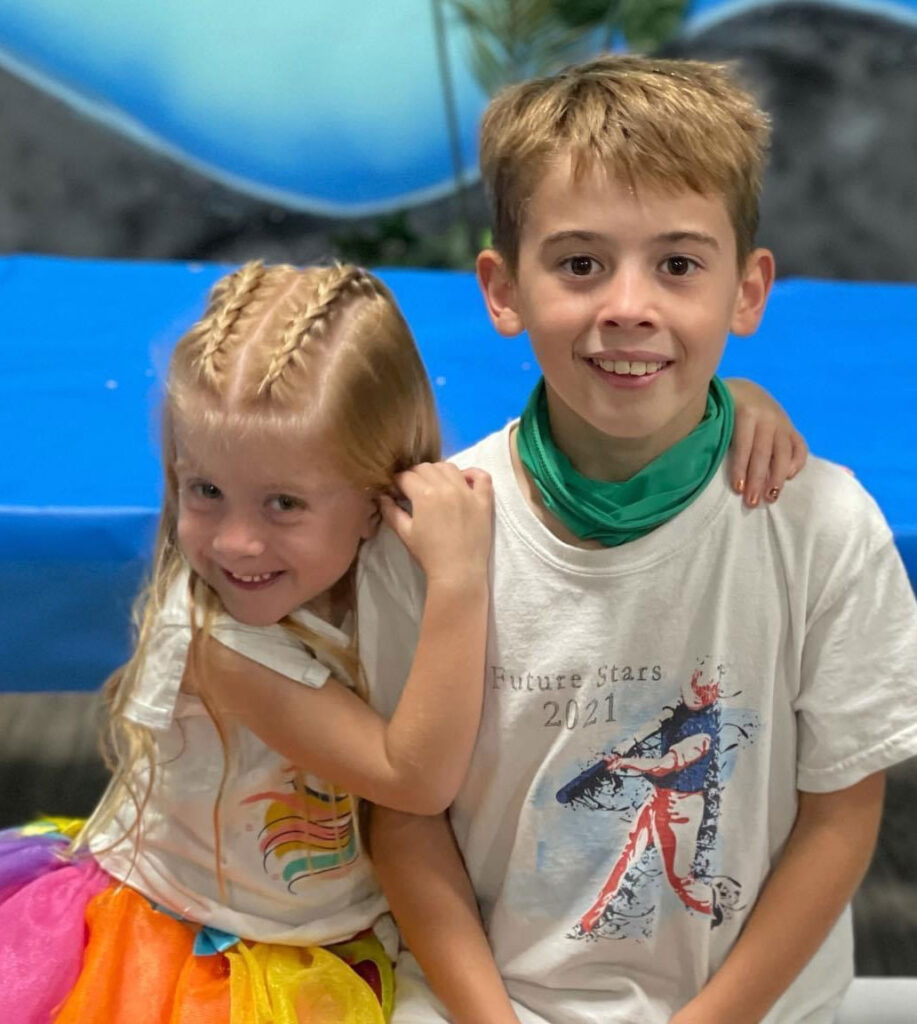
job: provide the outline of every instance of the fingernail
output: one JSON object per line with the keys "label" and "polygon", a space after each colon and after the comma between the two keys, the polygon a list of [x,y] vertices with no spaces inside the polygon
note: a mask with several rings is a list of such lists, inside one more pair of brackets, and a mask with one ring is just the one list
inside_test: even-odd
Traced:
{"label": "fingernail", "polygon": [[744,479],[740,478],[735,483],[735,490],[740,494],[744,492],[745,484]]}
{"label": "fingernail", "polygon": [[747,497],[747,504],[751,507],[756,507],[759,502],[759,496],[755,494]]}
{"label": "fingernail", "polygon": [[780,491],[778,487],[772,487],[767,493],[767,500],[773,502],[778,498]]}

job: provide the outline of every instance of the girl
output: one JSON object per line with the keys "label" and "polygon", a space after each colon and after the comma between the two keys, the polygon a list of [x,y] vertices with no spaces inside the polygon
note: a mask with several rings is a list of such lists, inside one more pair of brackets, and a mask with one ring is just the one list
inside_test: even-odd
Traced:
{"label": "girl", "polygon": [[[52,856],[64,845],[59,834],[21,835],[0,845],[0,885],[9,897],[0,911],[0,1020],[72,1022],[287,1021],[382,1022],[391,1003],[391,969],[382,945],[392,939],[383,900],[360,842],[357,796],[422,813],[446,808],[464,774],[478,721],[483,657],[491,512],[490,478],[439,463],[435,410],[425,372],[407,326],[382,282],[354,266],[304,270],[250,263],[215,285],[206,314],[177,345],[169,369],[164,415],[165,492],[152,580],[140,612],[138,642],[132,658],[107,684],[113,783],[74,844],[81,853],[69,861]],[[358,548],[375,529],[378,508],[423,567],[431,589],[413,686],[388,724],[364,704],[354,634],[353,571]],[[245,665],[263,664],[278,693],[265,715],[244,706]],[[387,496],[394,483],[412,506],[410,516]],[[287,705],[304,711],[287,730]]]}
{"label": "girl", "polygon": [[[0,1019],[28,1022],[319,1022],[380,1024],[391,1005],[391,925],[360,841],[358,797],[419,813],[435,813],[450,804],[468,764],[480,709],[492,506],[488,476],[438,463],[438,436],[429,386],[413,340],[388,291],[375,277],[354,267],[301,270],[250,263],[216,285],[204,317],[179,343],[171,360],[164,414],[165,494],[151,585],[140,608],[137,649],[107,685],[112,784],[66,859],[59,855],[74,824],[57,820],[5,835],[0,850]],[[380,719],[362,702],[352,583],[357,552],[376,527],[377,510],[426,571],[428,595],[412,674],[390,723]],[[772,443],[768,430],[753,425],[774,415],[760,403],[746,436],[758,436],[749,465]],[[389,496],[396,489],[411,503],[411,515]]]}

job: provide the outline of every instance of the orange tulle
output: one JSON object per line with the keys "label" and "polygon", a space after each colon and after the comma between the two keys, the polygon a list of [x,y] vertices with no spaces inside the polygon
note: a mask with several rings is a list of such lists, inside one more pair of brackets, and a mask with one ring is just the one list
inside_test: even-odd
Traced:
{"label": "orange tulle", "polygon": [[98,894],[87,907],[86,920],[89,936],[82,971],[76,985],[54,1019],[54,1024],[142,1024],[173,1024],[174,995],[186,961],[191,957],[193,934],[188,927],[153,909],[146,899],[127,887],[112,887]]}
{"label": "orange tulle", "polygon": [[221,955],[203,957],[191,956],[187,961],[178,982],[170,1024],[231,1024],[230,1007],[230,973],[228,961]]}
{"label": "orange tulle", "polygon": [[341,956],[320,947],[299,948],[272,944],[239,942],[223,954],[195,956],[192,949],[197,927],[155,910],[147,900],[130,888],[111,886],[94,897],[87,906],[85,917],[88,935],[82,970],[75,985],[54,1018],[54,1024],[385,1024],[391,1008],[391,967],[377,938],[370,932],[341,947],[348,960],[376,963],[381,982],[383,1008],[374,990]]}
{"label": "orange tulle", "polygon": [[325,948],[238,941],[223,953],[196,956],[193,950],[200,926],[155,909],[148,899],[127,886],[119,886],[85,853],[63,862],[55,853],[81,823],[54,819],[0,835],[0,1023],[57,1024],[383,1024],[390,1019],[394,988],[393,968],[378,937],[370,929],[345,942]]}

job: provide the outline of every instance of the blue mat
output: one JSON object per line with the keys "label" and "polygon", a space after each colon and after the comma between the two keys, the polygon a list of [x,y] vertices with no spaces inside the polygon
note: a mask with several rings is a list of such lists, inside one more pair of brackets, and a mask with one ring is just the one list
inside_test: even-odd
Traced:
{"label": "blue mat", "polygon": [[[173,342],[199,314],[209,286],[226,268],[214,266],[74,261],[24,256],[0,259],[0,291],[4,324],[0,345],[0,433],[10,441],[0,462],[0,690],[94,689],[128,653],[129,612],[152,545],[160,493],[157,411],[161,381]],[[848,465],[877,499],[894,530],[912,580],[917,586],[917,285],[875,285],[789,280],[777,284],[763,327],[754,338],[732,340],[721,369],[725,375],[749,376],[769,388],[790,411],[814,452]],[[527,341],[497,338],[489,325],[472,275],[395,269],[381,274],[396,294],[416,334],[438,398],[447,450],[455,451],[505,423],[520,410],[538,374]]]}

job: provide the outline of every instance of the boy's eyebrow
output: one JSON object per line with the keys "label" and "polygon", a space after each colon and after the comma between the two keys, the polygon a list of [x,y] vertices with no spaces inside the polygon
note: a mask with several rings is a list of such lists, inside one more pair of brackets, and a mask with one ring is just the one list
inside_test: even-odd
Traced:
{"label": "boy's eyebrow", "polygon": [[[704,232],[691,230],[678,230],[659,234],[651,240],[655,243],[661,243],[676,244],[681,242],[690,241],[705,245],[718,252],[720,251],[719,241],[712,235]],[[606,237],[602,233],[579,229],[552,232],[542,240],[541,247],[547,247],[559,242],[570,241],[595,242]]]}
{"label": "boy's eyebrow", "polygon": [[572,240],[576,241],[593,242],[603,237],[599,232],[595,232],[584,230],[577,230],[564,230],[555,232],[545,237],[541,242],[542,247],[546,247],[561,241],[567,241]]}
{"label": "boy's eyebrow", "polygon": [[680,242],[691,241],[706,245],[716,251],[720,252],[720,246],[716,238],[712,235],[702,232],[690,230],[681,230],[656,235],[654,241],[676,244]]}

